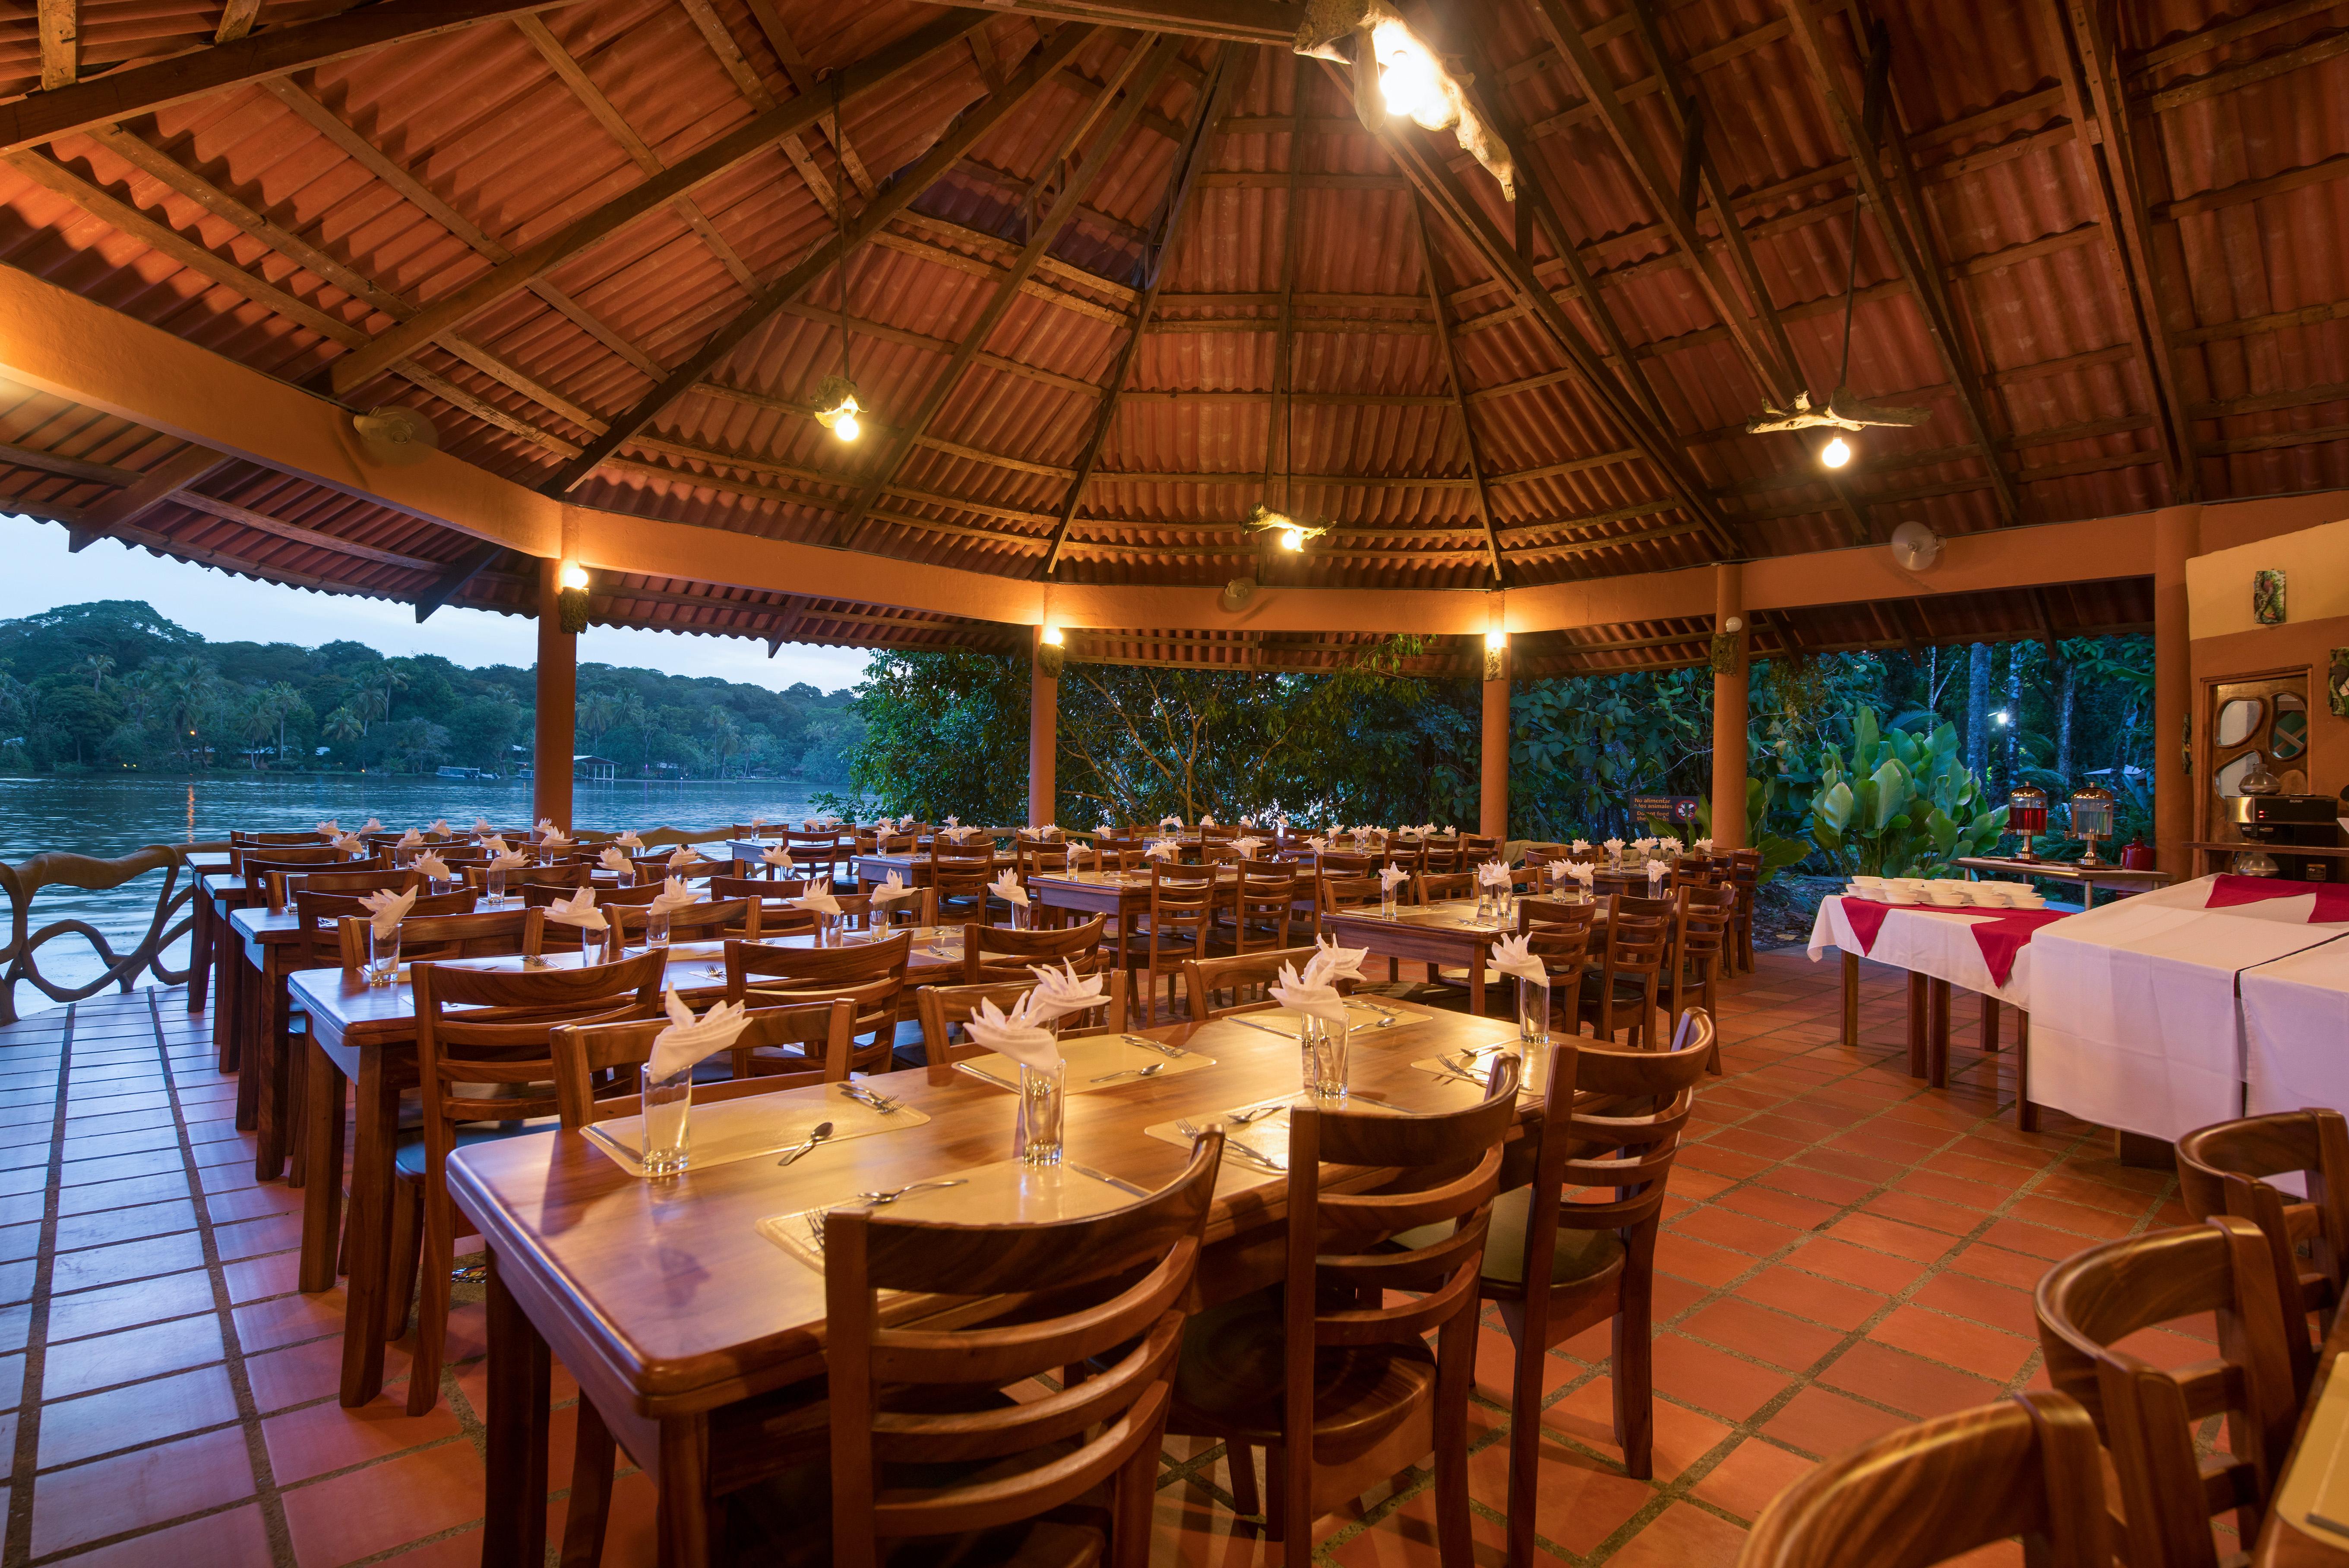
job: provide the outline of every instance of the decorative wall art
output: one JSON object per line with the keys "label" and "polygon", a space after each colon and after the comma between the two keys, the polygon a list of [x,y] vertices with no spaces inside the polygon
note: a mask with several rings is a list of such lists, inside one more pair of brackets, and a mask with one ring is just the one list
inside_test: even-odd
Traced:
{"label": "decorative wall art", "polygon": [[2255,572],[2252,583],[2252,603],[2256,624],[2263,625],[2282,624],[2286,619],[2286,573],[2280,568]]}

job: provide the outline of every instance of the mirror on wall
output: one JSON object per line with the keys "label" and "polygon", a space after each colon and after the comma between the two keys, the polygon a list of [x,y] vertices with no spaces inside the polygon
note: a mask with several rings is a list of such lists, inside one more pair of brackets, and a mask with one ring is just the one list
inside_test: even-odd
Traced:
{"label": "mirror on wall", "polygon": [[2254,697],[2238,697],[2225,702],[2219,711],[2215,738],[2216,744],[2222,747],[2242,746],[2258,730],[2265,717],[2266,706],[2263,700]]}

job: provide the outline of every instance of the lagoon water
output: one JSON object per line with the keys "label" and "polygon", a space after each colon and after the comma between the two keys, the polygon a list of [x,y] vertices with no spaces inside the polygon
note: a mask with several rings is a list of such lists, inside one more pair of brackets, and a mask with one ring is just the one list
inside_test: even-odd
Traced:
{"label": "lagoon water", "polygon": [[[142,773],[114,778],[0,778],[0,860],[16,865],[45,851],[67,851],[108,860],[155,844],[223,840],[231,830],[303,830],[329,817],[354,828],[373,816],[390,828],[424,827],[439,817],[464,826],[481,816],[505,827],[531,820],[530,780],[465,780],[386,775],[204,777],[191,780]],[[595,829],[711,828],[760,816],[780,822],[806,815],[808,795],[821,787],[796,780],[737,779],[574,784],[574,823]],[[102,930],[119,952],[135,944],[147,928],[164,874],[158,871],[102,893],[51,887],[36,897],[32,928],[69,917]],[[85,984],[103,970],[87,942],[68,934],[39,949],[42,973],[57,984]],[[53,1006],[34,985],[16,987],[16,1006],[25,1014]],[[188,945],[182,936],[167,960],[184,966]]]}

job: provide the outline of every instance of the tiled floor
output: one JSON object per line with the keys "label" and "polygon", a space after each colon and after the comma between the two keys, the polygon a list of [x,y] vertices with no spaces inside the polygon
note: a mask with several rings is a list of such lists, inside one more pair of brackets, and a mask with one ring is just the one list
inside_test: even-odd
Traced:
{"label": "tiled floor", "polygon": [[[478,1563],[483,1439],[481,1306],[457,1309],[443,1404],[420,1420],[404,1416],[405,1356],[393,1349],[388,1396],[356,1412],[335,1402],[341,1296],[294,1294],[298,1193],[252,1180],[248,1140],[231,1125],[234,1086],[212,1069],[208,1028],[174,991],[140,992],[45,1014],[0,1033],[0,1384],[14,1454],[1,1563],[201,1568],[396,1562],[403,1568]],[[1553,1354],[1538,1532],[1563,1562],[1694,1568],[1733,1561],[1746,1522],[1815,1458],[1915,1418],[1982,1401],[2035,1379],[2030,1288],[2049,1262],[2097,1240],[2180,1220],[2168,1176],[2117,1167],[2102,1140],[2076,1123],[2026,1139],[1995,1111],[2008,1060],[1975,1049],[1970,1016],[1956,1042],[1957,1086],[1930,1093],[1904,1075],[1899,977],[1870,970],[1860,1053],[1839,1047],[1836,972],[1786,952],[1723,992],[1728,1077],[1705,1083],[1660,1250],[1656,1480],[1626,1480],[1609,1438],[1604,1328]],[[1278,1557],[1232,1516],[1221,1449],[1185,1445],[1167,1454],[1154,1563],[1238,1566]],[[1423,1480],[1319,1527],[1321,1560],[1339,1564],[1433,1563],[1432,1501]],[[1506,1488],[1505,1407],[1484,1400],[1473,1418],[1480,1558],[1496,1561]],[[607,1564],[649,1563],[650,1486],[634,1473],[621,1481]],[[1504,1387],[1507,1346],[1496,1328],[1485,1336],[1485,1387]],[[551,1474],[568,1476],[568,1411],[562,1411]]]}

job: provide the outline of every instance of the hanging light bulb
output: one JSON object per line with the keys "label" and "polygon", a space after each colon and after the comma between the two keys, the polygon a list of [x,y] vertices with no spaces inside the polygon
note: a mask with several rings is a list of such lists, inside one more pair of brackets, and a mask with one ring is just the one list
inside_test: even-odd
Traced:
{"label": "hanging light bulb", "polygon": [[1303,551],[1307,536],[1302,530],[1293,527],[1282,530],[1280,536],[1280,548],[1292,552]]}
{"label": "hanging light bulb", "polygon": [[1851,447],[1840,435],[1830,440],[1821,450],[1820,457],[1824,465],[1831,469],[1840,469],[1848,464],[1853,454]]}
{"label": "hanging light bulb", "polygon": [[861,411],[853,383],[844,377],[835,375],[826,378],[818,391],[814,418],[843,442],[854,442],[861,434],[861,426],[856,417]]}
{"label": "hanging light bulb", "polygon": [[1372,31],[1373,49],[1379,62],[1381,92],[1390,115],[1407,116],[1430,130],[1443,129],[1454,117],[1444,89],[1444,72],[1435,58],[1399,19],[1377,23]]}

